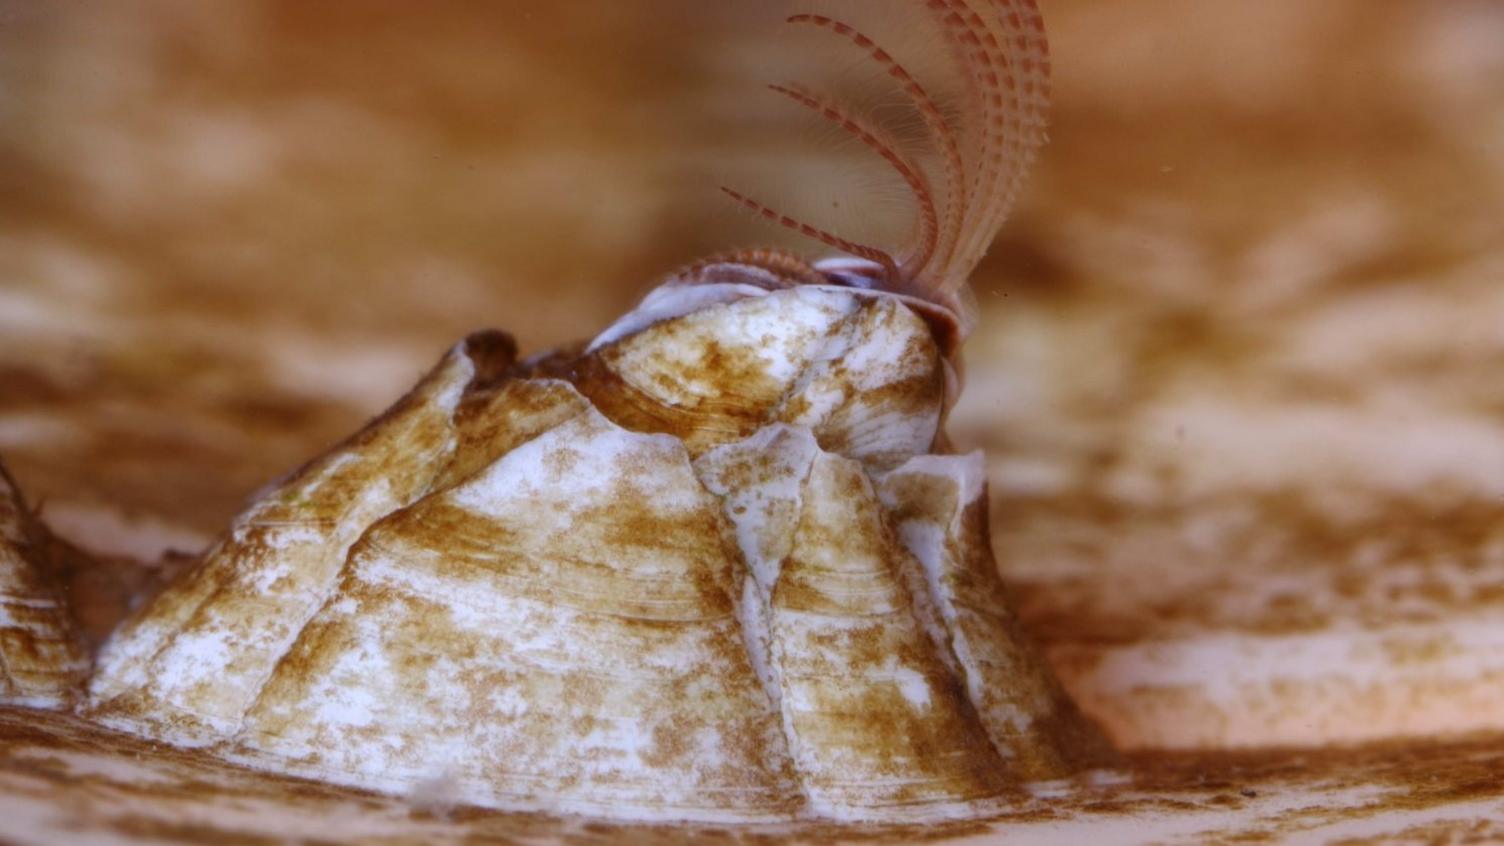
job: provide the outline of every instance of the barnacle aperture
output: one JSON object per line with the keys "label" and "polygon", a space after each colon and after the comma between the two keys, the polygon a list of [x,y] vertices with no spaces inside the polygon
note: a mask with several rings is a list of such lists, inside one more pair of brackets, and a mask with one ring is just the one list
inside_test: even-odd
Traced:
{"label": "barnacle aperture", "polygon": [[[164,592],[104,647],[86,711],[108,725],[178,744],[208,746],[234,761],[394,792],[442,778],[462,802],[646,818],[740,820],[816,816],[878,820],[985,812],[1020,783],[1106,762],[1107,748],[1013,629],[987,544],[981,456],[931,455],[945,404],[944,362],[927,323],[894,296],[821,285],[772,290],[740,284],[713,303],[639,328],[635,313],[577,358],[515,363],[505,338],[483,333],[458,344],[410,395],[356,436],[260,496],[198,568]],[[658,294],[716,292],[672,284]]]}

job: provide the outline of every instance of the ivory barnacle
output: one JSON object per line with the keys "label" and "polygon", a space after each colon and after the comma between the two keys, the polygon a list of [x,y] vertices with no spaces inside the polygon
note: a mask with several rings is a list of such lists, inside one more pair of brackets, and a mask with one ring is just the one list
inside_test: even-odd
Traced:
{"label": "ivory barnacle", "polygon": [[858,257],[811,264],[779,251],[741,251],[698,263],[675,275],[586,347],[519,362],[507,337],[483,332],[458,343],[408,395],[365,429],[260,495],[201,562],[128,621],[103,648],[84,712],[105,725],[267,769],[396,793],[443,781],[458,802],[658,820],[925,819],[980,815],[1004,806],[1019,783],[1103,764],[1111,753],[1014,629],[990,556],[979,457],[943,455],[943,418],[957,391],[956,347],[968,323],[959,287],[996,225],[1041,134],[1047,67],[1037,14],[1028,0],[934,0],[922,5],[947,34],[970,83],[978,123],[963,136],[903,68],[853,28],[825,17],[794,16],[855,43],[894,77],[933,131],[945,177],[937,183],[840,106],[802,89],[779,89],[823,110],[905,173],[921,213],[915,245],[892,256],[783,217],[782,221]]}
{"label": "ivory barnacle", "polygon": [[195,572],[168,590],[105,645],[86,711],[108,725],[171,742],[203,746],[242,763],[400,793],[443,774],[462,800],[493,806],[662,819],[749,820],[805,816],[893,819],[981,813],[1002,803],[1013,784],[1104,761],[1102,745],[1009,626],[987,550],[977,458],[925,456],[937,435],[945,395],[940,353],[925,322],[893,296],[811,286],[753,291],[600,343],[573,363],[573,381],[533,375],[494,334],[460,343],[407,398],[357,436],[261,497]]}

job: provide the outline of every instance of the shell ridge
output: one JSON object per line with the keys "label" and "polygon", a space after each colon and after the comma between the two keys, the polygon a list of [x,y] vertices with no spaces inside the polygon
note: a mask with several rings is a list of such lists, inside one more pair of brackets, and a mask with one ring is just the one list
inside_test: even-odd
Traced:
{"label": "shell ridge", "polygon": [[799,428],[812,445],[807,461],[799,474],[792,499],[795,519],[788,532],[789,547],[772,568],[773,577],[759,599],[765,603],[762,610],[767,619],[770,673],[778,681],[779,697],[777,701],[781,727],[787,742],[797,780],[808,807],[824,816],[831,811],[810,783],[810,761],[812,754],[805,739],[795,725],[795,715],[785,692],[788,688],[786,670],[786,641],[782,635],[779,616],[774,606],[775,589],[782,580],[805,509],[804,493],[814,470],[815,463],[822,451],[812,431],[806,427]]}
{"label": "shell ridge", "polygon": [[[998,726],[996,716],[986,708],[986,692],[983,688],[982,674],[975,670],[980,658],[972,652],[970,641],[960,629],[958,606],[971,604],[964,598],[954,595],[942,585],[946,565],[954,566],[950,539],[959,531],[962,512],[966,504],[981,495],[981,489],[970,489],[957,476],[970,477],[980,461],[980,453],[974,452],[963,457],[943,456],[917,456],[885,476],[883,482],[900,479],[916,472],[942,475],[957,483],[956,504],[944,528],[936,538],[912,522],[900,527],[899,534],[921,571],[923,580],[942,616],[947,632],[947,640],[960,667],[969,700],[981,718],[992,746],[1005,761],[1016,762],[1019,756],[1015,746],[1018,731],[1027,728],[1028,714],[1023,725],[1014,724],[1014,732],[1005,732]],[[882,484],[889,506],[897,513],[901,504],[892,484]],[[1009,664],[995,664],[1003,669],[1015,669]],[[994,624],[1001,630],[1003,621],[994,619]]]}
{"label": "shell ridge", "polygon": [[[745,439],[709,451],[697,461],[708,487],[720,496],[728,519],[741,530],[762,520],[758,507],[771,515],[788,514],[789,501],[798,503],[787,526],[779,519],[772,531],[793,541],[788,549],[758,543],[755,535],[739,532],[744,556],[752,569],[779,574],[767,592],[759,585],[744,586],[746,602],[757,602],[759,616],[766,620],[768,662],[766,679],[778,686],[768,694],[776,705],[802,789],[814,814],[833,819],[889,819],[911,814],[975,814],[1004,794],[1006,767],[987,741],[983,727],[961,690],[959,676],[935,649],[913,606],[924,598],[909,591],[897,567],[906,552],[889,531],[872,566],[886,568],[892,583],[880,589],[882,610],[872,611],[872,600],[859,598],[875,590],[834,561],[802,560],[811,548],[806,541],[824,545],[830,517],[816,516],[825,507],[809,499],[818,490],[844,498],[831,487],[837,477],[863,488],[851,505],[881,523],[887,519],[870,476],[858,461],[821,448],[806,425],[773,424]],[[960,736],[975,733],[975,743],[927,753],[926,774],[911,777],[902,771],[867,770],[863,776],[841,776],[844,766],[873,766],[879,761],[833,765],[826,758],[850,755],[828,732],[849,718],[849,704],[820,705],[820,698],[840,689],[866,690],[882,698],[903,690],[917,702],[940,696],[951,717],[967,727]],[[913,620],[911,633],[902,642],[931,655],[916,665],[889,661],[861,667],[855,688],[848,666],[810,664],[824,660],[809,648],[829,637],[832,648],[865,631],[881,631],[899,619]],[[798,466],[797,485],[779,483],[794,470],[785,464],[780,477],[759,470],[757,456],[774,450],[780,436],[802,438],[809,452]],[[842,609],[791,605],[789,591],[808,592],[813,578],[842,593],[852,604]],[[770,485],[783,504],[770,503],[757,489]],[[842,531],[861,536],[867,531],[851,524]],[[773,568],[757,559],[771,555],[779,556]],[[825,466],[823,482],[813,479],[819,466]],[[954,803],[941,797],[960,795],[965,798]],[[904,795],[921,796],[906,806]]]}
{"label": "shell ridge", "polygon": [[813,467],[814,458],[822,451],[811,429],[805,425],[783,422],[774,422],[762,427],[748,437],[713,448],[695,461],[696,471],[707,491],[718,499],[723,514],[737,529],[737,544],[741,556],[763,592],[770,594],[775,586],[781,570],[782,556],[775,560],[772,568],[761,566],[764,556],[752,539],[739,530],[746,523],[731,512],[740,504],[735,502],[738,486],[729,484],[715,474],[719,463],[731,460],[740,453],[765,453],[783,444],[794,443],[789,456],[802,467],[793,478],[794,484],[789,495],[796,509],[802,507],[803,491]]}
{"label": "shell ridge", "polygon": [[224,742],[229,743],[241,742],[251,715],[259,712],[273,680],[289,659],[299,648],[311,623],[325,614],[328,606],[339,598],[350,578],[351,563],[356,551],[374,527],[383,520],[378,519],[346,550],[344,560],[336,577],[330,581],[320,600],[310,606],[312,610],[294,628],[295,633],[286,646],[256,682],[254,686],[255,692],[245,707],[241,709],[234,727]]}
{"label": "shell ridge", "polygon": [[901,534],[893,524],[893,513],[885,508],[885,530],[891,532],[898,544],[899,553],[896,557],[896,568],[904,585],[908,589],[916,614],[930,640],[936,654],[955,678],[965,680],[967,677],[964,664],[957,655],[954,633],[945,620],[945,611],[936,591],[938,584],[931,581],[924,565],[902,542]]}
{"label": "shell ridge", "polygon": [[[1017,754],[1011,745],[1000,741],[994,717],[985,710],[986,695],[982,674],[974,669],[980,661],[960,627],[955,606],[963,603],[944,589],[939,564],[922,557],[918,549],[923,540],[914,537],[914,525],[900,522],[898,505],[889,494],[886,477],[898,475],[904,468],[963,465],[967,471],[981,471],[981,457],[978,451],[962,457],[925,455],[912,457],[897,469],[873,478],[873,483],[885,507],[885,522],[899,544],[898,569],[911,593],[916,613],[930,638],[934,649],[951,674],[952,679],[962,691],[964,704],[971,717],[983,731],[989,744],[1003,766],[1013,771]],[[961,508],[957,507],[944,535],[948,539],[959,533]],[[973,499],[962,498],[963,504]]]}
{"label": "shell ridge", "polygon": [[792,728],[789,714],[784,702],[781,646],[778,641],[769,598],[750,571],[745,576],[739,616],[744,642],[769,706],[776,717],[775,723],[784,746],[782,752],[793,775],[792,782],[798,793],[801,811],[809,809],[813,800],[805,780],[801,777],[797,763],[800,752],[799,738]]}
{"label": "shell ridge", "polygon": [[[466,389],[486,372],[496,369],[497,361],[478,359],[500,353],[509,361],[515,358],[515,344],[507,334],[493,330],[474,333],[449,346],[436,364],[423,374],[415,385],[350,435],[338,441],[299,466],[269,481],[253,492],[247,505],[231,522],[231,531],[257,525],[273,525],[277,521],[263,521],[260,516],[274,504],[270,502],[273,495],[290,493],[300,481],[306,486],[318,474],[329,475],[344,463],[357,461],[360,448],[369,445],[388,424],[401,417],[423,411],[425,405],[436,403],[452,417]],[[462,378],[444,378],[458,364],[468,371]],[[308,519],[309,524],[339,517]],[[471,346],[478,347],[472,355]],[[290,521],[297,525],[305,521]]]}
{"label": "shell ridge", "polygon": [[893,513],[904,545],[921,568],[939,609],[963,673],[960,678],[993,748],[1025,778],[1056,778],[1085,765],[1101,766],[1115,760],[1105,740],[1076,708],[1009,610],[986,530],[986,484],[982,455],[977,451],[963,456],[919,456],[880,478],[882,497]]}
{"label": "shell ridge", "polygon": [[[292,653],[307,626],[338,592],[348,567],[351,553],[374,524],[365,526],[352,542],[345,547],[341,562],[328,581],[318,589],[318,598],[297,615],[287,629],[289,634],[286,643],[264,670],[252,675],[248,681],[249,696],[236,715],[228,721],[193,708],[181,700],[181,694],[170,701],[174,707],[200,719],[222,736],[218,742],[228,741],[242,733],[246,716],[259,702],[269,681]],[[195,612],[187,618],[183,628],[190,629],[196,621],[208,628],[216,600],[224,600],[233,587],[239,587],[238,572],[227,567],[214,590],[199,602]],[[332,525],[339,526],[358,508],[352,501]],[[169,639],[158,651],[153,660],[160,660],[163,653],[173,645]]]}
{"label": "shell ridge", "polygon": [[[616,797],[632,809],[618,808],[613,813],[618,816],[627,813],[662,819],[666,813],[675,818],[754,819],[789,819],[790,815],[780,784],[776,779],[769,781],[765,772],[777,774],[779,763],[757,765],[766,768],[746,771],[742,783],[728,782],[725,771],[714,767],[701,771],[703,764],[695,764],[694,770],[675,770],[677,781],[668,782],[669,793],[655,799],[646,792],[657,782],[647,771],[619,770],[622,776],[630,775],[631,783],[611,787],[615,765],[599,771],[584,758],[578,759],[583,783],[569,786],[563,795],[527,795],[529,791],[523,785],[534,783],[543,784],[550,776],[542,769],[529,775],[525,772],[514,772],[515,768],[487,766],[484,772],[473,769],[500,753],[500,747],[489,747],[491,752],[479,752],[466,760],[464,777],[487,803],[547,810],[573,810],[598,813],[610,810],[610,798]],[[400,533],[412,521],[403,514],[394,514],[385,518],[369,530],[364,539],[353,548],[345,583],[350,586],[358,582],[360,590],[346,590],[342,598],[355,597],[357,602],[365,602],[359,597],[380,595],[394,597],[401,595],[431,603],[436,602],[449,613],[468,614],[464,609],[473,605],[465,601],[454,601],[454,587],[442,590],[415,583],[413,578],[430,579],[421,561],[416,570],[401,572],[404,558],[409,558],[425,543],[421,528],[405,545],[393,546],[391,554],[383,553],[384,534],[389,528]],[[611,459],[612,475],[631,477],[633,464],[652,456],[651,461],[662,468],[665,462],[677,468],[674,478],[684,485],[690,499],[679,505],[673,505],[678,499],[670,499],[665,515],[676,509],[693,507],[707,510],[707,514],[719,517],[719,502],[698,480],[684,445],[677,439],[670,436],[632,431],[619,426],[594,409],[593,405],[587,405],[585,410],[571,418],[580,437],[590,436],[618,441],[630,449]],[[357,764],[354,773],[341,773],[339,780],[368,786],[379,781],[389,789],[400,790],[410,785],[406,782],[424,775],[438,747],[446,737],[468,737],[463,732],[473,730],[459,727],[448,720],[439,735],[418,741],[416,755],[422,760],[402,764],[402,776],[393,780],[391,762],[363,765]],[[247,736],[253,747],[247,754],[252,758],[275,757],[286,761],[284,749],[295,754],[309,742],[307,730],[299,728],[295,736],[283,739],[268,735],[264,741],[259,734]],[[690,632],[694,639],[685,644],[720,642],[728,637],[737,640],[736,622],[729,613],[712,618],[706,617],[693,622],[698,628]],[[258,706],[261,712],[273,707],[284,709],[282,714],[271,714],[265,723],[258,722],[256,731],[278,731],[279,720],[285,719],[285,708],[312,708],[315,704],[299,686],[305,683],[293,680],[293,690],[280,692],[275,706],[270,703]],[[510,647],[490,649],[479,659],[450,654],[446,648],[431,654],[448,655],[456,668],[468,665],[471,660],[483,660],[474,670],[487,673],[507,671],[498,663]],[[738,808],[722,811],[708,808],[683,790],[691,789],[709,795],[751,797]],[[422,705],[424,693],[404,693],[402,700],[391,704],[401,726],[416,718],[413,709]],[[672,674],[648,671],[639,677],[643,681],[667,684],[674,678],[692,681],[700,675],[695,672]],[[410,643],[403,645],[371,645],[378,655],[384,650],[392,649],[391,655],[417,656],[423,644]],[[717,707],[728,708],[726,696],[743,696],[734,675],[728,678],[730,687],[717,683],[718,690],[724,687],[724,692],[716,694]],[[461,497],[462,491],[451,488],[413,504],[410,509],[424,508],[425,504]],[[578,443],[578,439],[556,426],[550,429],[556,450]],[[484,745],[501,742],[501,736],[482,726],[473,729],[476,734],[471,743]],[[408,583],[400,591],[382,583],[382,565]],[[757,718],[753,712],[743,710],[746,705],[736,705],[737,724],[754,725]],[[463,487],[483,488],[497,480],[473,477]],[[526,491],[509,482],[506,486],[511,498],[528,496]],[[759,690],[748,665],[746,695]],[[686,563],[695,567],[715,567],[715,562],[685,558]],[[515,521],[522,515],[499,503],[496,507]],[[610,672],[607,668],[595,676],[621,679],[627,674]],[[377,609],[361,609],[357,615],[362,619],[377,613]],[[699,554],[686,547],[675,554],[686,556]],[[417,728],[393,728],[399,737]],[[324,615],[329,617],[335,606],[326,602]],[[545,558],[556,556],[556,551],[540,551]],[[371,687],[371,691],[385,690],[384,682]],[[768,708],[766,723],[772,725],[773,712]],[[376,632],[378,638],[387,640],[394,635]],[[439,578],[448,579],[454,575],[447,569]],[[498,587],[503,594],[517,596],[515,592]],[[649,727],[659,721],[654,717],[643,724]],[[792,792],[796,787],[791,779],[785,787]],[[287,765],[297,770],[303,766],[295,761]],[[504,784],[508,782],[521,789],[507,790]],[[268,749],[254,748],[254,744],[270,744]],[[484,513],[477,511],[474,519],[485,519]],[[758,774],[751,782],[744,780],[754,772]],[[550,496],[558,496],[563,492],[559,489],[551,492]],[[739,745],[736,754],[741,755],[747,751]],[[480,637],[478,633],[461,635],[463,637]],[[500,726],[508,720],[497,715]],[[362,771],[370,773],[370,778],[360,775]],[[537,665],[531,657],[522,659]],[[503,460],[496,458],[491,467]],[[576,751],[589,751],[585,746]]]}
{"label": "shell ridge", "polygon": [[[499,363],[478,357],[498,353],[509,360],[511,350],[504,344],[482,347],[491,337],[480,332],[452,346],[418,384],[359,431],[268,488],[233,522],[229,531],[188,574],[144,606],[138,625],[119,628],[101,650],[100,670],[91,680],[88,713],[109,724],[139,726],[137,730],[158,737],[181,716],[195,721],[191,731],[202,743],[213,743],[240,733],[246,712],[307,625],[338,585],[351,548],[382,515],[421,496],[434,477],[405,478],[418,483],[405,493],[393,489],[393,473],[422,474],[432,468],[423,459],[447,455],[457,443],[453,416],[466,387],[483,371]],[[314,597],[272,592],[275,583],[300,577],[316,579]],[[411,462],[391,469],[381,462],[386,452],[415,438]],[[338,515],[303,522],[295,516],[309,498]],[[276,614],[251,637],[243,630],[253,615]],[[217,697],[213,714],[193,703],[207,696]],[[167,715],[145,714],[137,702],[172,711]],[[308,568],[326,560],[329,573],[321,579]],[[303,549],[301,556],[272,545],[278,541]],[[231,671],[238,658],[249,660],[251,666]],[[292,520],[261,520],[284,513],[295,515]],[[325,524],[329,531],[297,532]]]}
{"label": "shell ridge", "polygon": [[[767,295],[771,291],[758,285],[725,282],[680,284],[671,280],[665,285],[655,289],[638,306],[598,334],[586,347],[583,354],[588,356],[602,348],[632,335],[648,330],[662,322],[686,315],[703,307],[728,304],[740,299]],[[686,297],[683,290],[693,288],[695,293]],[[667,305],[663,300],[672,300]]]}
{"label": "shell ridge", "polygon": [[[739,555],[746,572],[739,611],[744,643],[777,721],[804,809],[815,811],[816,801],[798,761],[807,754],[784,696],[783,647],[772,606],[772,596],[780,578],[787,552],[770,559],[758,545],[749,519],[737,519],[753,509],[751,504],[744,506],[739,499],[749,496],[750,485],[737,485],[723,476],[729,475],[726,464],[745,457],[768,455],[778,448],[789,458],[780,467],[791,470],[794,483],[789,494],[795,516],[803,511],[803,493],[820,449],[812,431],[806,426],[780,422],[768,424],[747,437],[711,449],[695,461],[696,471],[706,488],[717,498],[725,520],[733,526]],[[796,526],[790,526],[784,536],[792,539]]]}
{"label": "shell ridge", "polygon": [[[783,735],[800,793],[806,808],[816,809],[818,802],[799,763],[802,755],[808,755],[803,739],[795,729],[792,713],[785,698],[784,643],[779,634],[778,620],[773,608],[772,598],[783,573],[788,556],[786,552],[771,569],[768,585],[758,588],[759,612],[763,615],[768,635],[768,657],[769,679],[776,685],[777,698],[775,702],[779,719],[778,723]],[[814,463],[821,450],[813,432],[806,427],[788,427],[790,431],[802,435],[807,442],[808,456],[794,486],[793,506],[795,515],[803,513],[804,491],[814,468]],[[798,524],[790,533],[791,539]]]}
{"label": "shell ridge", "polygon": [[[981,725],[972,720],[949,672],[931,651],[932,643],[914,615],[913,602],[896,567],[897,544],[880,530],[885,511],[865,470],[858,461],[823,450],[817,455],[788,564],[799,577],[773,596],[775,620],[790,625],[788,638],[781,639],[786,650],[800,644],[796,670],[787,663],[792,654],[785,651],[783,671],[797,680],[791,705],[796,732],[812,731],[820,744],[820,760],[803,759],[800,768],[822,813],[835,818],[898,814],[898,806],[907,804],[926,808],[953,803],[972,809],[1005,793],[1004,767],[986,741]],[[822,594],[805,567],[823,557],[888,575],[895,592],[885,614],[873,616],[869,607],[827,606],[851,613],[815,619],[804,613],[841,600],[840,595]],[[882,639],[881,662],[859,645],[872,636]],[[853,707],[877,722],[859,726],[851,723]],[[861,732],[853,737],[877,746],[847,746],[844,731]],[[928,736],[940,726],[955,734],[944,739]],[[911,730],[924,734],[923,746],[916,746]],[[818,490],[838,498],[808,498]],[[906,780],[910,790],[890,780],[894,776]],[[864,785],[853,792],[842,791],[842,785]],[[909,770],[923,760],[923,772]]]}

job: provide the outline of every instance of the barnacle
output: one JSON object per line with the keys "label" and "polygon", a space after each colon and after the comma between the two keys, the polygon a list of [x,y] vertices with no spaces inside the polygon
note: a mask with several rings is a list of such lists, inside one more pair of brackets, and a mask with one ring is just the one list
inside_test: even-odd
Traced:
{"label": "barnacle", "polygon": [[[11,225],[0,242],[0,444],[32,496],[5,483],[0,620],[0,838],[9,841],[632,842],[1340,840],[1500,840],[1501,623],[1499,332],[1497,155],[1475,132],[1497,115],[1500,18],[1481,9],[1311,4],[1084,4],[1060,10],[1060,64],[1072,66],[1048,193],[975,281],[993,302],[966,350],[978,363],[954,412],[966,290],[936,291],[966,192],[981,181],[974,68],[960,4],[810,1],[763,46],[748,25],[780,4],[672,2],[645,16],[639,4],[466,5],[412,16],[381,4],[219,4],[217,13],[130,4],[7,15],[22,122],[5,128]],[[674,156],[673,173],[778,163],[768,182],[729,175],[730,190],[848,254],[818,262],[798,248],[735,250],[693,262],[604,336],[523,362],[494,334],[467,340],[428,385],[365,434],[262,493],[211,557],[200,554],[244,491],[397,390],[414,348],[460,338],[475,313],[499,313],[532,338],[603,326],[614,318],[571,292],[668,261],[705,231],[679,203],[714,204],[713,182],[678,196],[654,140],[668,127],[701,155]],[[1111,760],[1011,627],[1015,609],[1072,696],[1130,757],[1124,770],[1013,786]],[[763,827],[623,824],[461,807],[464,802],[623,817],[815,820]],[[86,667],[68,634],[70,611],[89,646],[132,609],[80,711],[69,706]],[[811,326],[821,302],[845,312],[810,355],[778,354],[781,319]],[[992,529],[1007,595],[991,573],[978,459],[953,456],[943,431],[987,445]],[[773,94],[715,80],[776,54]],[[729,114],[755,145],[691,137]],[[828,819],[919,819],[918,825],[836,828]],[[914,350],[907,378],[868,368]],[[630,85],[651,86],[651,103],[613,108]],[[683,50],[707,73],[663,78]],[[195,570],[151,601],[178,561]],[[792,120],[763,122],[759,102]]]}

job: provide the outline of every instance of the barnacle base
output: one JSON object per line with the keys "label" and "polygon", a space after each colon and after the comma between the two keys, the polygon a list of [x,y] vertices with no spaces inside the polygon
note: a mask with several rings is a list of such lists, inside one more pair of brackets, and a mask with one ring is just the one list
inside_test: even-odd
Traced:
{"label": "barnacle base", "polygon": [[431,782],[403,795],[384,796],[231,765],[202,750],[180,749],[121,734],[67,714],[0,707],[0,829],[8,840],[28,846],[72,842],[140,844],[313,841],[332,844],[407,843],[652,844],[870,844],[955,843],[1018,846],[1069,843],[1224,843],[1282,841],[1378,844],[1495,842],[1504,836],[1499,809],[1504,802],[1504,746],[1495,738],[1461,742],[1292,750],[1139,753],[1128,758],[1129,777],[1070,781],[1035,786],[1007,809],[985,821],[857,826],[812,821],[737,827],[613,822],[459,807],[445,782]]}

